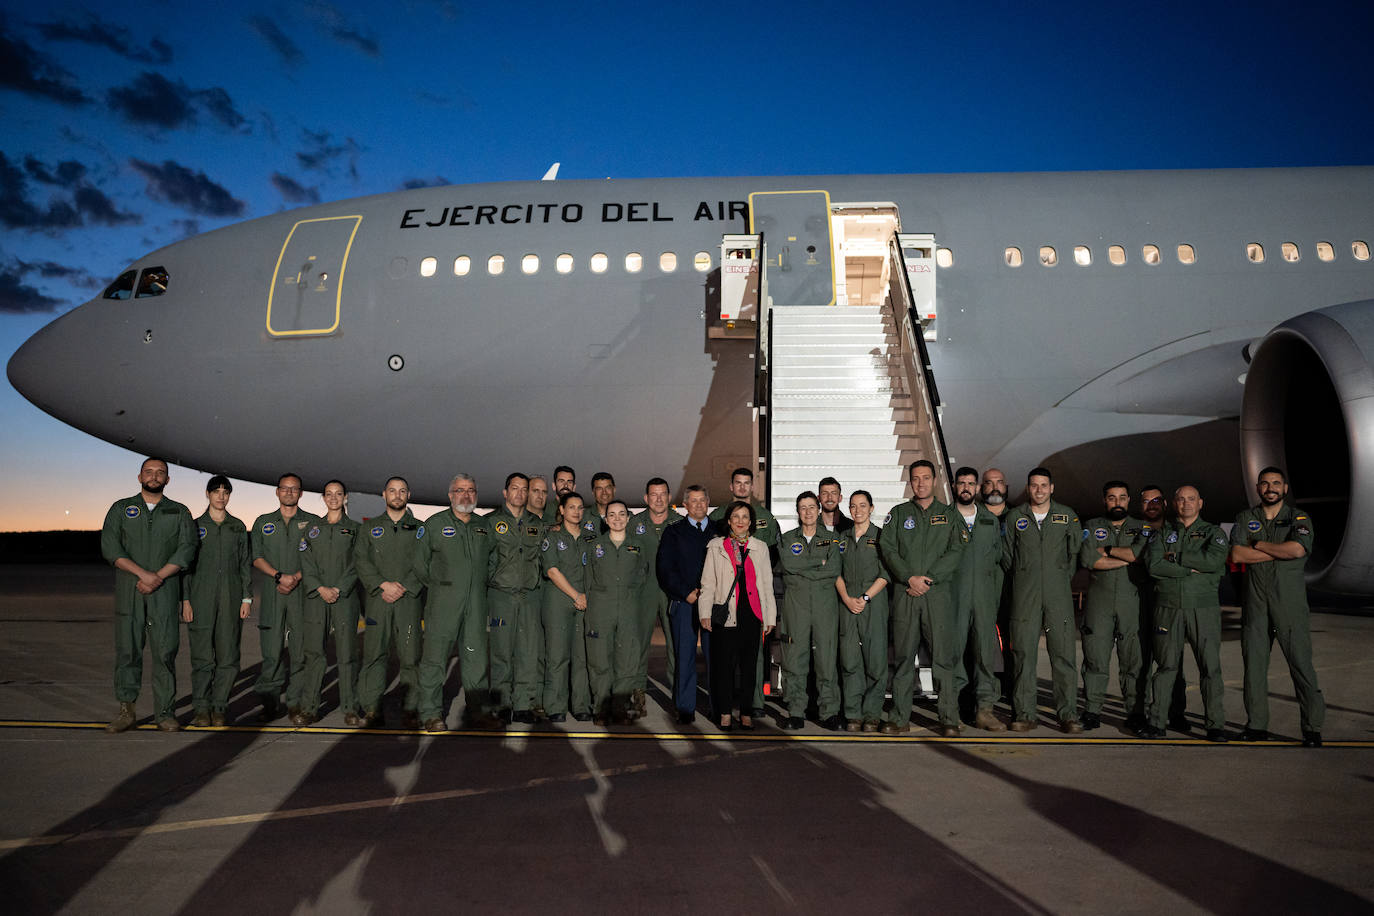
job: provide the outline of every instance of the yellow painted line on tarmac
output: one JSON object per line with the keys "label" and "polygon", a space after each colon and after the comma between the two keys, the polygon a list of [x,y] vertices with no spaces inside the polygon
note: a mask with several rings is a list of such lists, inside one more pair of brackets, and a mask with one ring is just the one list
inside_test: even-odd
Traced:
{"label": "yellow painted line on tarmac", "polygon": [[[470,798],[561,784],[570,784],[657,770],[694,766],[723,759],[726,754],[709,754],[656,765],[636,764],[550,777],[537,777],[514,785],[456,789],[398,796],[389,796],[335,804],[178,821],[135,827],[92,830],[77,833],[55,834],[0,840],[0,851],[58,845],[70,842],[133,838],[201,829],[255,824],[390,808],[406,805]],[[733,757],[781,748],[756,748],[728,755]]]}
{"label": "yellow painted line on tarmac", "polygon": [[[366,736],[423,736],[438,739],[461,738],[512,738],[578,740],[648,740],[677,742],[803,744],[873,744],[890,745],[923,744],[1065,746],[1154,747],[1183,746],[1216,746],[1203,738],[1174,737],[1150,740],[1131,737],[1087,737],[1006,735],[1001,737],[976,734],[951,738],[917,734],[898,736],[875,734],[800,734],[763,730],[752,732],[735,730],[730,732],[564,731],[550,728],[493,730],[459,729],[430,733],[420,729],[271,725],[234,725],[219,727],[183,726],[181,731],[189,733],[241,733]],[[105,723],[38,720],[0,720],[0,728],[25,728],[79,730],[103,730]],[[1271,748],[1301,747],[1299,739],[1247,742],[1231,739],[1226,744],[1242,747]],[[1374,740],[1323,740],[1323,748],[1374,749]],[[129,730],[157,732],[156,724],[144,723]]]}

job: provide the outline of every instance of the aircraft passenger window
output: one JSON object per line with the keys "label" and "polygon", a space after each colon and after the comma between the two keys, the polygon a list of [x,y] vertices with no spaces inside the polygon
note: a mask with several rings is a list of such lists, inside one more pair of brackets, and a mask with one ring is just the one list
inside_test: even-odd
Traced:
{"label": "aircraft passenger window", "polygon": [[638,253],[630,253],[625,256],[625,270],[630,273],[634,273],[638,272],[642,269],[643,261],[642,255]]}
{"label": "aircraft passenger window", "polygon": [[711,255],[703,251],[697,253],[694,257],[694,268],[699,272],[708,272],[711,268]]}
{"label": "aircraft passenger window", "polygon": [[938,267],[943,268],[950,268],[953,264],[953,254],[951,249],[947,248],[937,248],[936,253],[936,262]]}
{"label": "aircraft passenger window", "polygon": [[437,258],[433,257],[427,257],[421,260],[420,269],[420,273],[422,277],[432,277],[436,273],[437,267]]}
{"label": "aircraft passenger window", "polygon": [[675,253],[671,252],[665,252],[660,255],[659,261],[660,271],[667,273],[675,271],[677,266],[677,257]]}
{"label": "aircraft passenger window", "polygon": [[1109,246],[1108,253],[1109,262],[1115,266],[1123,266],[1126,262],[1126,253],[1124,247],[1119,245]]}
{"label": "aircraft passenger window", "polygon": [[1316,249],[1319,260],[1329,262],[1334,260],[1334,248],[1330,242],[1322,241],[1317,243]]}
{"label": "aircraft passenger window", "polygon": [[1158,246],[1151,244],[1145,244],[1142,249],[1142,260],[1148,265],[1157,265],[1161,263],[1161,255]]}
{"label": "aircraft passenger window", "polygon": [[1039,250],[1039,255],[1040,263],[1044,266],[1050,267],[1057,265],[1057,251],[1051,246],[1042,246]]}
{"label": "aircraft passenger window", "polygon": [[574,264],[574,260],[572,255],[567,253],[562,253],[556,259],[556,269],[558,273],[565,274],[569,273],[573,270]]}
{"label": "aircraft passenger window", "polygon": [[522,258],[521,265],[522,272],[527,275],[531,275],[537,272],[539,268],[539,259],[537,255],[533,254],[527,254]]}
{"label": "aircraft passenger window", "polygon": [[1018,247],[1010,246],[1004,250],[1004,261],[1007,266],[1015,268],[1021,266],[1022,262],[1022,252]]}
{"label": "aircraft passenger window", "polygon": [[1247,259],[1254,263],[1263,263],[1265,259],[1265,253],[1262,245],[1258,243],[1249,243],[1246,247]]}
{"label": "aircraft passenger window", "polygon": [[1299,262],[1300,258],[1300,253],[1297,243],[1285,242],[1281,246],[1281,253],[1284,260],[1291,263]]}
{"label": "aircraft passenger window", "polygon": [[1356,260],[1362,261],[1366,261],[1370,259],[1370,250],[1366,241],[1357,240],[1352,243],[1352,254]]}
{"label": "aircraft passenger window", "polygon": [[103,298],[117,300],[126,300],[132,297],[136,270],[129,270],[118,276],[104,291]]}
{"label": "aircraft passenger window", "polygon": [[454,260],[453,271],[455,276],[465,276],[470,272],[471,266],[471,260],[469,256],[459,256]]}
{"label": "aircraft passenger window", "polygon": [[1090,266],[1092,262],[1092,256],[1089,248],[1085,246],[1076,246],[1074,249],[1074,262],[1079,266]]}
{"label": "aircraft passenger window", "polygon": [[1185,264],[1194,264],[1196,261],[1195,249],[1189,244],[1181,244],[1177,246],[1177,256],[1180,263]]}
{"label": "aircraft passenger window", "polygon": [[499,255],[493,255],[489,258],[487,267],[489,275],[498,275],[502,273],[504,269],[504,256]]}
{"label": "aircraft passenger window", "polygon": [[590,269],[595,273],[602,273],[606,271],[608,266],[608,256],[603,253],[596,253],[591,256],[590,263]]}
{"label": "aircraft passenger window", "polygon": [[146,269],[141,276],[135,298],[146,298],[159,296],[166,292],[168,284],[168,275],[165,269],[160,266]]}

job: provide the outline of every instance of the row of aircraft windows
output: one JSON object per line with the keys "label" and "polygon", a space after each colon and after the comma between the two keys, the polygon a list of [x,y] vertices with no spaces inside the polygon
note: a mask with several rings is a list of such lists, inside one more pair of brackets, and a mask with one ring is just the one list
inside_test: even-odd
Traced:
{"label": "row of aircraft windows", "polygon": [[[523,274],[531,275],[539,272],[541,264],[539,256],[531,253],[523,256],[518,263]],[[588,266],[593,273],[605,273],[610,266],[610,257],[604,253],[595,253],[588,259]],[[642,272],[644,265],[644,255],[633,252],[624,256],[624,270],[629,273]],[[564,253],[554,258],[554,269],[561,274],[568,274],[574,270],[575,260],[572,254]],[[473,266],[471,257],[464,255],[455,258],[452,265],[453,275],[462,277],[470,274]],[[678,256],[672,252],[662,252],[658,258],[660,272],[669,273],[676,271],[678,266]],[[506,259],[504,255],[496,254],[487,258],[487,274],[500,275],[506,271]],[[712,265],[711,255],[705,251],[696,253],[693,259],[693,267],[699,272],[709,271]],[[420,261],[420,275],[426,277],[434,276],[438,269],[438,260],[434,257],[426,257]]]}
{"label": "row of aircraft windows", "polygon": [[[644,255],[632,251],[624,256],[624,270],[628,273],[638,273],[644,269]],[[538,255],[531,253],[523,256],[519,263],[522,274],[533,275],[540,270],[541,262]],[[610,257],[604,253],[595,253],[589,258],[588,265],[592,273],[605,273],[610,266]],[[673,252],[663,252],[658,257],[659,270],[664,273],[672,273],[678,269],[678,256]],[[452,267],[454,276],[467,276],[473,269],[472,257],[465,255],[455,257]],[[504,255],[496,254],[487,258],[487,274],[495,276],[506,272],[506,259]],[[564,252],[554,259],[555,270],[561,274],[571,273],[575,266],[574,256]],[[712,266],[712,255],[700,250],[693,257],[693,268],[699,272],[708,272]],[[439,263],[437,257],[425,257],[420,262],[420,274],[424,277],[433,277],[438,271]],[[953,254],[949,248],[939,248],[936,253],[938,266],[947,268],[953,265]]]}
{"label": "row of aircraft windows", "polygon": [[[1158,265],[1164,260],[1160,247],[1153,244],[1142,245],[1141,260],[1148,265]],[[1040,246],[1038,253],[1039,264],[1051,268],[1059,263],[1059,254],[1055,246]],[[1301,260],[1301,250],[1296,242],[1283,242],[1280,247],[1280,256],[1286,262],[1295,263]],[[1090,247],[1081,245],[1073,248],[1073,264],[1084,267],[1092,265],[1093,257]],[[1190,244],[1178,244],[1176,248],[1176,257],[1180,264],[1195,264],[1197,259],[1195,249]],[[1024,261],[1022,249],[1009,245],[1004,252],[1004,263],[1011,268],[1020,267]],[[1263,263],[1267,257],[1262,243],[1253,242],[1246,245],[1246,258],[1253,263]],[[1107,249],[1108,260],[1112,265],[1121,266],[1127,263],[1126,249],[1119,245],[1111,245]],[[1357,261],[1369,261],[1371,248],[1365,241],[1356,240],[1351,243],[1351,254]],[[1317,258],[1325,263],[1335,260],[1336,254],[1334,246],[1330,242],[1322,241],[1316,244]]]}

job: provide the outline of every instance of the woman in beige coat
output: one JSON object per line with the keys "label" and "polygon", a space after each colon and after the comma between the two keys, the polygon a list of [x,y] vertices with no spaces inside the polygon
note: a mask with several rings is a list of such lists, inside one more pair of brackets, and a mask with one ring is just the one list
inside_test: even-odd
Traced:
{"label": "woman in beige coat", "polygon": [[[738,708],[745,713],[740,716],[741,728],[752,729],[754,724],[747,712],[752,704],[758,657],[764,635],[773,629],[777,617],[769,552],[765,543],[749,534],[755,530],[755,513],[752,506],[741,500],[729,505],[726,513],[728,536],[714,538],[708,545],[700,588],[698,607],[702,628],[710,633],[710,688],[713,708],[721,730],[731,730],[733,711]],[[729,614],[713,619],[713,609],[716,604],[726,604]]]}

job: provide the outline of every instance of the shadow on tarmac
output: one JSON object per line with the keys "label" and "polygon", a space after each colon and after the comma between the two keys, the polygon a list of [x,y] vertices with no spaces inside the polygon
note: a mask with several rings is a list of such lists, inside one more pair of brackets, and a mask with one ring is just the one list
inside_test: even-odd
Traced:
{"label": "shadow on tarmac", "polygon": [[[1036,781],[954,745],[932,745],[934,751],[985,776],[999,779],[1022,791],[1030,809],[1145,876],[1212,913],[1305,912],[1370,912],[1370,902],[1337,886],[1198,831],[1096,793]],[[1075,881],[1082,877],[1075,868],[1063,869]],[[1179,793],[1187,793],[1186,776],[1180,775]]]}

